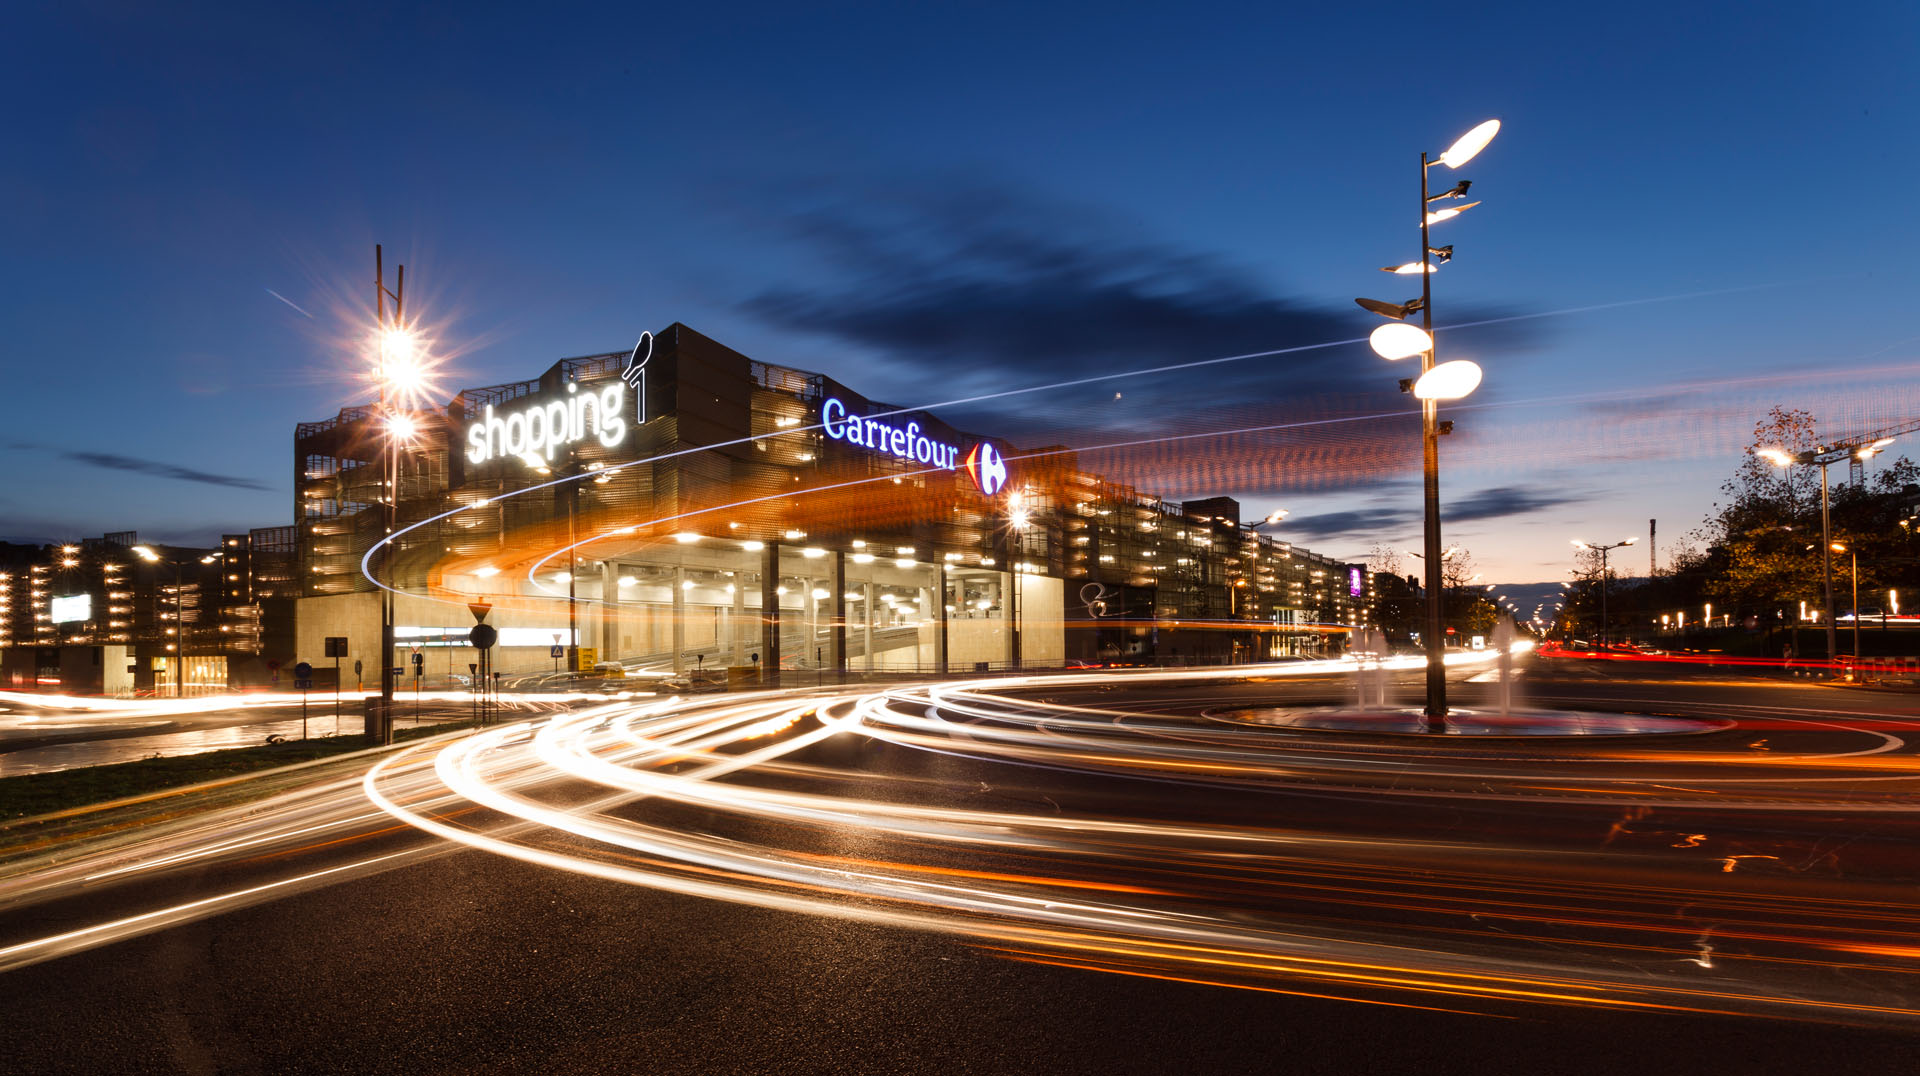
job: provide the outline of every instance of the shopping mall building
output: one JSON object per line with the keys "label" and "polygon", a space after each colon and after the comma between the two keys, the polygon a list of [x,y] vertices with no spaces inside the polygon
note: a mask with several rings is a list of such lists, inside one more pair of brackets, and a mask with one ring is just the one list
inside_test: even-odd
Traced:
{"label": "shopping mall building", "polygon": [[[413,414],[417,435],[397,449],[396,543],[373,557],[375,575],[397,586],[393,664],[435,683],[467,673],[474,603],[500,633],[494,668],[512,674],[607,662],[674,671],[744,670],[803,681],[847,672],[956,672],[1088,662],[1232,662],[1338,650],[1346,627],[1365,614],[1366,572],[1255,533],[1229,498],[1171,505],[1079,469],[1072,451],[1020,445],[870,399],[826,375],[757,362],[677,323],[629,351],[562,360],[531,380],[464,390],[444,410]],[[361,567],[384,531],[385,426],[372,406],[298,426],[295,448],[296,564],[301,583],[292,656],[326,667],[325,640],[339,637],[377,683],[381,601]]]}

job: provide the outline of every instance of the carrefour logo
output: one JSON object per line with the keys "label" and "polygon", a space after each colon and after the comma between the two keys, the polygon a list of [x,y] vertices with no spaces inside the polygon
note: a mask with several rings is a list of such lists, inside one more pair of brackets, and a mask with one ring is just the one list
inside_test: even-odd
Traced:
{"label": "carrefour logo", "polygon": [[978,488],[990,497],[1004,486],[1008,474],[1004,456],[986,442],[977,443],[962,462],[958,446],[929,436],[916,420],[901,426],[852,414],[843,402],[834,397],[823,402],[821,412],[822,426],[829,438],[908,461],[949,470],[963,466]]}
{"label": "carrefour logo", "polygon": [[984,494],[990,497],[996,494],[1005,484],[1008,473],[1004,456],[988,442],[980,442],[970,451],[965,461],[965,469],[976,485]]}

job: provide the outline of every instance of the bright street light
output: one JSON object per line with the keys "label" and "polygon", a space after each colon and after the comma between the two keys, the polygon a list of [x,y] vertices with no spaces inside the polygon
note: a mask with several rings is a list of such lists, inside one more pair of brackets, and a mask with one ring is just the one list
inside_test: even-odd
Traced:
{"label": "bright street light", "polygon": [[1447,221],[1482,203],[1476,201],[1456,207],[1451,207],[1427,213],[1424,219],[1423,227]]}
{"label": "bright street light", "polygon": [[1378,326],[1370,335],[1369,344],[1381,358],[1397,360],[1429,352],[1432,348],[1432,338],[1426,331],[1403,322],[1392,322]]}
{"label": "bright street light", "polygon": [[387,422],[388,433],[395,440],[406,443],[410,443],[416,439],[419,433],[419,427],[414,418],[408,415],[395,413],[389,416]]}
{"label": "bright street light", "polygon": [[1421,400],[1454,400],[1466,397],[1474,391],[1482,380],[1482,370],[1477,364],[1467,360],[1454,360],[1432,367],[1416,381],[1412,393]]}
{"label": "bright street light", "polygon": [[[1482,372],[1472,362],[1437,363],[1432,333],[1431,288],[1435,258],[1444,263],[1453,258],[1453,246],[1436,249],[1430,245],[1429,227],[1480,203],[1474,202],[1431,211],[1431,203],[1463,197],[1471,183],[1465,180],[1437,196],[1430,192],[1427,174],[1433,163],[1443,163],[1454,169],[1476,156],[1500,130],[1499,121],[1490,119],[1461,136],[1434,162],[1426,151],[1420,155],[1420,190],[1422,202],[1420,258],[1388,271],[1422,277],[1421,297],[1399,305],[1363,298],[1355,300],[1362,308],[1391,320],[1374,330],[1368,340],[1378,355],[1391,361],[1420,355],[1422,375],[1411,387],[1420,403],[1422,417],[1424,540],[1428,609],[1422,636],[1426,657],[1426,701],[1424,712],[1430,732],[1444,732],[1449,711],[1446,698],[1444,619],[1441,578],[1442,551],[1438,475],[1439,400],[1463,398],[1478,386]],[[1418,328],[1402,321],[1417,310],[1423,317]]]}
{"label": "bright street light", "polygon": [[1455,141],[1441,156],[1439,162],[1456,169],[1474,158],[1490,143],[1500,130],[1501,120],[1493,119],[1479,124]]}

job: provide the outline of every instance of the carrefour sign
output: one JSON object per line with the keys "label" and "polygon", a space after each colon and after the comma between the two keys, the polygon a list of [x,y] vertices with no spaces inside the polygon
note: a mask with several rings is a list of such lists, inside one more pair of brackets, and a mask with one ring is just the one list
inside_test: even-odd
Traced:
{"label": "carrefour sign", "polygon": [[962,459],[958,446],[929,436],[915,420],[902,426],[852,414],[843,402],[830,397],[821,406],[822,427],[830,438],[907,461],[948,470],[963,466],[979,488],[989,496],[1000,491],[1008,474],[1004,458],[990,443],[980,442]]}
{"label": "carrefour sign", "polygon": [[623,380],[581,392],[576,382],[567,384],[568,397],[543,403],[536,402],[501,415],[489,404],[482,416],[469,425],[467,459],[476,465],[503,456],[543,455],[550,462],[559,450],[592,436],[609,449],[623,443],[628,427],[623,410],[627,383]]}

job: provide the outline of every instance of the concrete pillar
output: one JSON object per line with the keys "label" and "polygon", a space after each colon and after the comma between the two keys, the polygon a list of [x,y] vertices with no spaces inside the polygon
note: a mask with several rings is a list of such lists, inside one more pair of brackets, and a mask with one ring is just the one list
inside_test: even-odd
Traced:
{"label": "concrete pillar", "polygon": [[[930,587],[923,585],[917,589],[917,623],[915,627],[915,673],[924,672],[926,662],[922,658],[921,642],[922,636],[922,626],[931,622],[934,616],[933,610],[929,603],[933,592]],[[929,653],[928,658],[934,656]]]}
{"label": "concrete pillar", "polygon": [[673,671],[677,674],[684,672],[685,626],[686,609],[684,584],[686,580],[685,565],[676,565],[671,586],[671,616],[670,633]]}
{"label": "concrete pillar", "polygon": [[840,681],[845,682],[846,664],[846,644],[845,555],[844,551],[836,550],[833,554],[831,577],[828,588],[831,592],[832,627],[831,632],[831,666]]}
{"label": "concrete pillar", "polygon": [[943,677],[949,675],[949,651],[948,628],[949,621],[948,598],[949,579],[947,566],[944,561],[938,565],[938,599],[936,605],[937,627],[935,648],[936,664],[936,672]]}
{"label": "concrete pillar", "polygon": [[732,644],[733,664],[737,666],[749,665],[749,655],[753,640],[746,622],[746,590],[741,578],[736,574],[734,581],[732,609],[729,621],[729,638]]}
{"label": "concrete pillar", "polygon": [[874,630],[873,620],[876,614],[875,585],[869,580],[863,584],[862,618],[864,635],[864,669],[869,675],[875,671]]}
{"label": "concrete pillar", "polygon": [[619,589],[618,585],[619,569],[615,562],[607,561],[602,564],[602,602],[597,620],[597,642],[601,660],[617,660],[619,649]]}
{"label": "concrete pillar", "polygon": [[1021,666],[1022,656],[1021,652],[1020,621],[1021,614],[1018,572],[1011,570],[1003,574],[1004,584],[1004,613],[1007,618],[1008,628],[1008,662],[1016,669]]}
{"label": "concrete pillar", "polygon": [[768,541],[764,546],[761,579],[761,609],[762,637],[760,651],[761,684],[766,687],[777,687],[780,683],[780,640],[781,618],[778,590],[780,574],[780,547],[778,542]]}
{"label": "concrete pillar", "polygon": [[820,640],[820,599],[815,597],[815,592],[822,589],[810,575],[802,581],[804,608],[806,612],[806,629],[801,644],[801,652],[797,657],[797,664],[812,664],[817,672],[825,660],[824,647]]}

